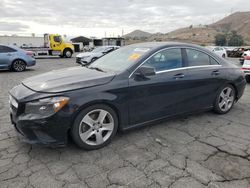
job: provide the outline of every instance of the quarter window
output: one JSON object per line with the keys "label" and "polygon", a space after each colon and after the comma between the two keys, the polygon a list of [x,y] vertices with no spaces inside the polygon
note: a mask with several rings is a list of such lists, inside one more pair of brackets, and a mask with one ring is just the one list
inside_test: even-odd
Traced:
{"label": "quarter window", "polygon": [[156,54],[146,61],[144,65],[154,67],[156,71],[157,72],[161,71],[174,69],[177,68],[181,68],[182,66],[182,56],[181,49],[166,49],[168,50],[164,50]]}
{"label": "quarter window", "polygon": [[187,55],[189,66],[197,66],[210,65],[210,57],[206,54],[202,52],[196,50],[190,49],[186,49]]}
{"label": "quarter window", "polygon": [[214,59],[210,57],[210,64],[213,65],[218,65],[218,62]]}

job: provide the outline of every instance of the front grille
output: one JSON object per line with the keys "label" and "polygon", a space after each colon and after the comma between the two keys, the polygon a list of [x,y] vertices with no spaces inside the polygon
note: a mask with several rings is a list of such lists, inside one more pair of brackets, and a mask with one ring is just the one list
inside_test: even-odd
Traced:
{"label": "front grille", "polygon": [[76,58],[76,63],[82,64],[81,63],[81,58],[77,57],[79,58]]}

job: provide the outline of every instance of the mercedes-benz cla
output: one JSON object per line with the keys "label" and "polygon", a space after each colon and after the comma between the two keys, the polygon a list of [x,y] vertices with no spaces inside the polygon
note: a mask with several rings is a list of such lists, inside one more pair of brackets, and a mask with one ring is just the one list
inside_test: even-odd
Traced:
{"label": "mercedes-benz cla", "polygon": [[26,142],[59,145],[65,145],[69,134],[78,146],[87,149],[96,149],[104,146],[109,143],[119,130],[126,130],[179,115],[211,110],[223,115],[229,112],[242,95],[246,84],[244,74],[240,69],[213,53],[199,46],[179,43],[143,43],[123,47],[102,57],[87,67],[75,67],[53,71],[26,79],[19,85],[13,88],[10,92],[11,119],[20,137]]}

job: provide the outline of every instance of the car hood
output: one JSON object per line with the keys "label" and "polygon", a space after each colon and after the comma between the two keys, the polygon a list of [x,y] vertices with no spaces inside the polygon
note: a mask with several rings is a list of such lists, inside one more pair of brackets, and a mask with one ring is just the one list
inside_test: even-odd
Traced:
{"label": "car hood", "polygon": [[79,89],[101,85],[105,84],[109,82],[114,78],[115,74],[113,73],[107,73],[98,71],[93,69],[89,69],[84,67],[71,67],[73,68],[69,68],[52,71],[32,77],[25,79],[22,83],[22,84],[30,89],[38,92],[42,92],[55,93],[73,90]]}
{"label": "car hood", "polygon": [[77,57],[79,58],[91,56],[91,57],[95,56],[99,56],[104,55],[102,53],[88,52],[84,52],[86,53],[81,53],[76,56]]}

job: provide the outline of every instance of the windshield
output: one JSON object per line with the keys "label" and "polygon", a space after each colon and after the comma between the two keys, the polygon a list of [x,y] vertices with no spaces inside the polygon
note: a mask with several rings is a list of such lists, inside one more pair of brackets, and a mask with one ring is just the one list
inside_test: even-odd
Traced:
{"label": "windshield", "polygon": [[98,47],[93,50],[91,51],[94,52],[96,53],[97,52],[102,52],[106,50],[108,48],[106,47]]}
{"label": "windshield", "polygon": [[131,66],[144,54],[151,49],[149,48],[140,48],[132,46],[125,46],[127,47],[123,47],[113,52],[108,54],[97,60],[88,67],[91,68],[96,68],[100,69],[104,71],[121,72],[125,70]]}

